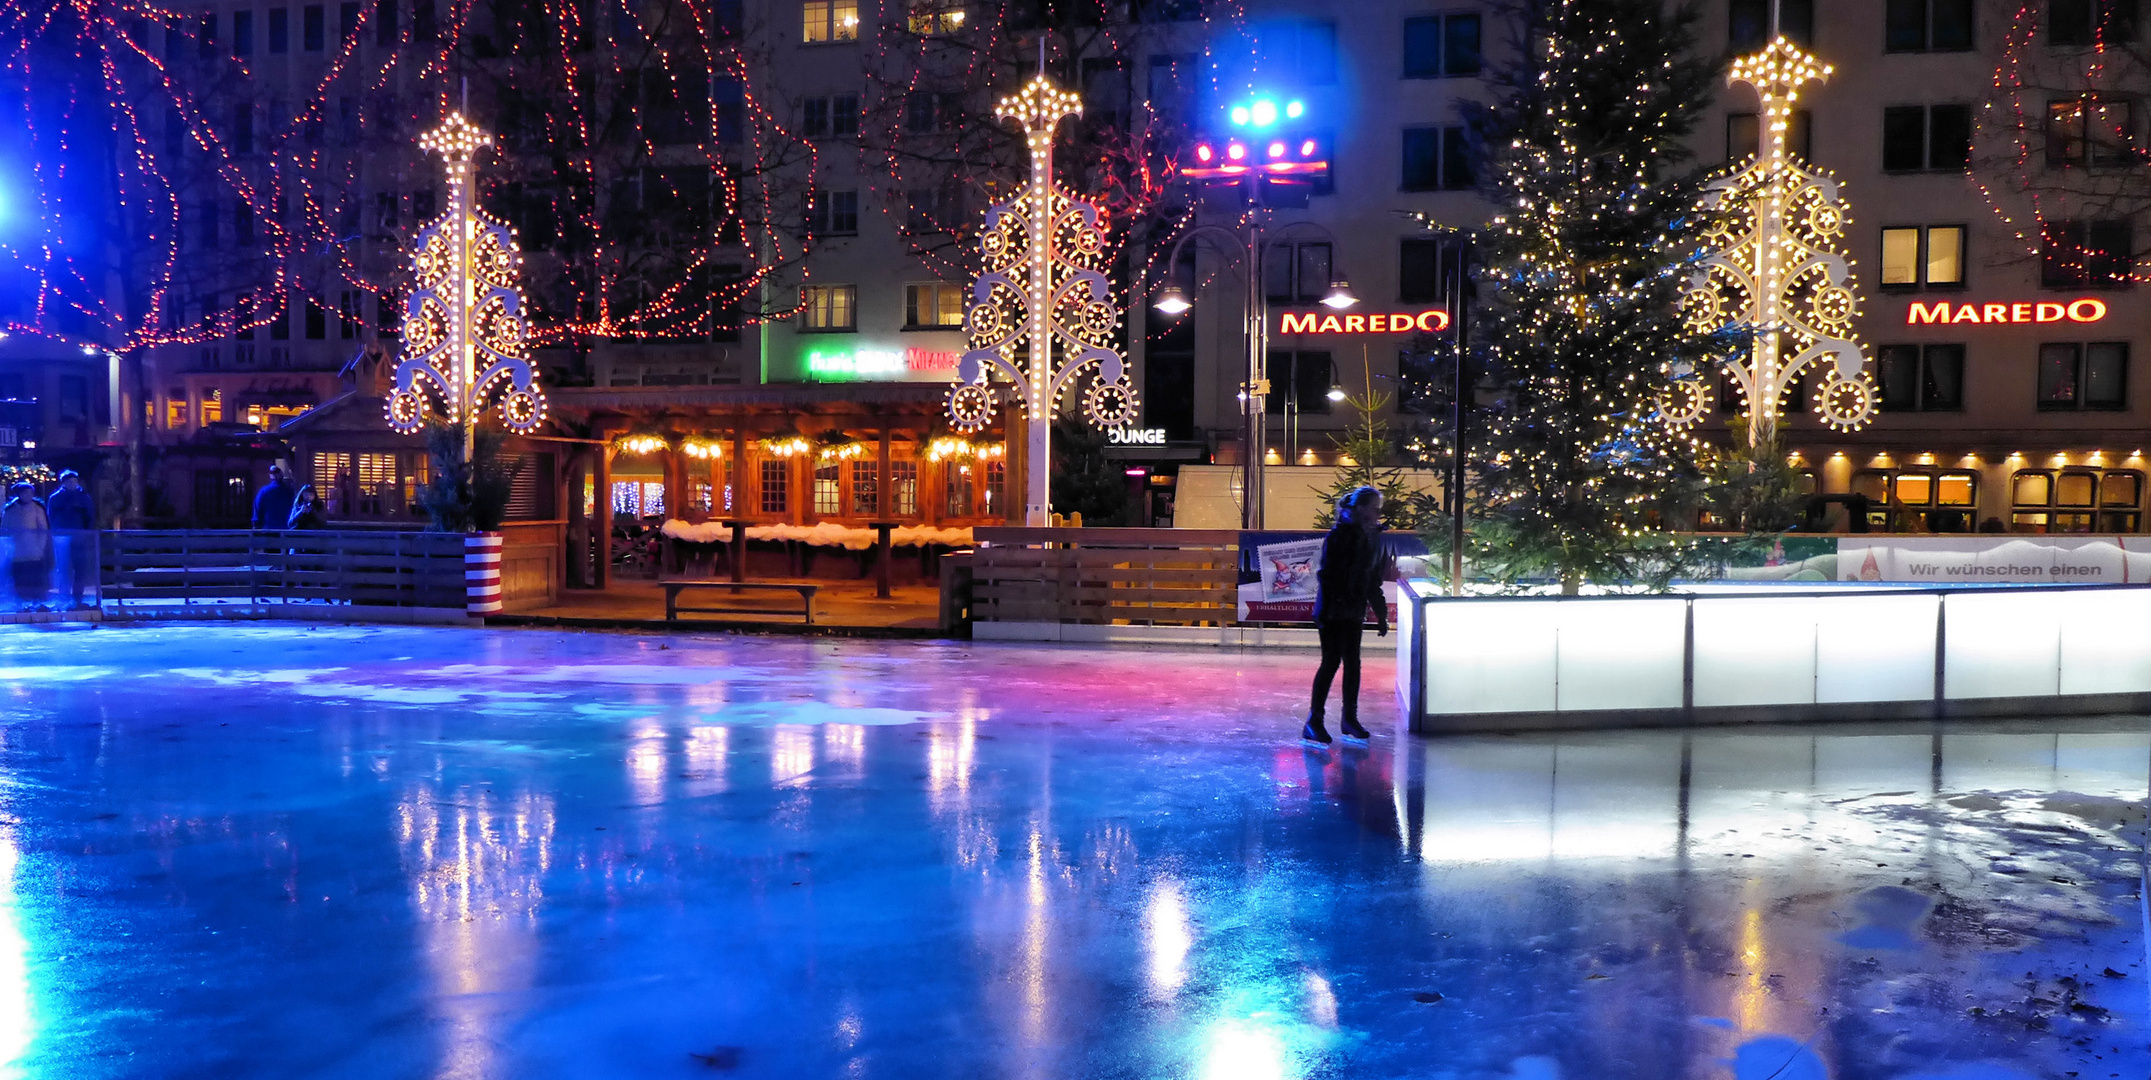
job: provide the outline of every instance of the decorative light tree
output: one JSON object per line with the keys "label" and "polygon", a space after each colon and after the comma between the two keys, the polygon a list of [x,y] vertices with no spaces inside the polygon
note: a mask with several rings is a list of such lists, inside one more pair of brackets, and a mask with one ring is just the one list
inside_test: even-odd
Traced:
{"label": "decorative light tree", "polygon": [[[1814,411],[1830,427],[1846,432],[1864,426],[1875,413],[1876,397],[1866,358],[1851,325],[1860,305],[1853,273],[1841,244],[1849,220],[1837,181],[1791,154],[1786,138],[1801,86],[1827,78],[1832,69],[1781,35],[1762,51],[1733,63],[1728,82],[1754,86],[1762,102],[1762,145],[1751,163],[1707,185],[1702,205],[1717,215],[1703,241],[1715,250],[1692,277],[1683,308],[1687,328],[1698,335],[1741,330],[1753,340],[1745,355],[1721,360],[1745,400],[1749,449],[1775,446],[1780,397],[1809,366],[1828,365],[1814,396]],[[1694,424],[1711,411],[1714,388],[1698,373],[1674,384],[1662,406],[1668,419],[1680,427]]]}
{"label": "decorative light tree", "polygon": [[995,406],[994,376],[1019,386],[1028,423],[1025,524],[1035,527],[1049,523],[1050,427],[1063,395],[1087,374],[1093,377],[1082,397],[1087,420],[1101,427],[1125,425],[1137,417],[1136,395],[1120,355],[1110,347],[1121,320],[1108,280],[1097,268],[1105,249],[1106,226],[1097,207],[1078,199],[1053,180],[1053,145],[1059,121],[1082,111],[1078,95],[1058,90],[1043,74],[997,105],[996,116],[1022,124],[1031,160],[1029,180],[1019,196],[988,209],[979,243],[984,269],[974,283],[966,323],[970,343],[947,401],[951,423],[961,432],[974,432],[991,421]]}
{"label": "decorative light tree", "polygon": [[499,386],[506,385],[498,406],[503,425],[519,433],[536,429],[546,418],[546,405],[527,357],[527,329],[516,284],[519,254],[510,229],[477,209],[472,197],[473,157],[492,140],[458,113],[453,113],[419,140],[423,149],[443,156],[448,187],[447,210],[421,232],[413,262],[415,287],[407,303],[403,328],[405,357],[398,365],[386,409],[391,427],[406,433],[418,432],[433,409],[463,430],[463,461],[471,462],[476,421]]}

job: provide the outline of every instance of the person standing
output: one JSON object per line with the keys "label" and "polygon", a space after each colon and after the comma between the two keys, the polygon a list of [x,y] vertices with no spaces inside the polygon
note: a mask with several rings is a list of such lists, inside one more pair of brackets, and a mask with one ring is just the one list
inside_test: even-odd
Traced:
{"label": "person standing", "polygon": [[280,530],[286,527],[296,495],[295,489],[281,464],[272,464],[269,469],[271,482],[257,493],[252,512],[251,527],[256,530]]}
{"label": "person standing", "polygon": [[70,609],[82,609],[85,584],[94,586],[98,576],[97,517],[95,497],[85,488],[78,473],[67,469],[59,475],[59,487],[46,500],[46,512],[55,537],[55,543],[69,570]]}
{"label": "person standing", "polygon": [[325,528],[327,521],[325,511],[314,485],[308,484],[299,487],[287,521],[284,527],[288,530],[313,530]]}
{"label": "person standing", "polygon": [[1370,734],[1357,720],[1361,636],[1371,606],[1381,637],[1388,634],[1387,604],[1380,584],[1382,495],[1378,489],[1363,485],[1344,496],[1338,503],[1334,526],[1322,545],[1314,615],[1322,653],[1313,684],[1311,708],[1301,736],[1305,740],[1328,745],[1332,740],[1325,726],[1325,707],[1332,681],[1342,667],[1342,735],[1364,741]]}
{"label": "person standing", "polygon": [[4,528],[10,541],[10,574],[19,607],[43,607],[49,575],[50,523],[45,508],[35,497],[35,488],[29,482],[17,482],[10,487],[8,501],[0,510],[0,528]]}

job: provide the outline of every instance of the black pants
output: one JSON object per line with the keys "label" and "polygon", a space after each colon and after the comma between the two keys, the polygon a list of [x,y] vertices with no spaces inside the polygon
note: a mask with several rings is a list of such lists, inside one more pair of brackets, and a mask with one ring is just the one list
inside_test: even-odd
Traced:
{"label": "black pants", "polygon": [[1361,668],[1360,657],[1363,628],[1362,623],[1317,623],[1321,649],[1321,659],[1314,679],[1310,715],[1314,719],[1324,717],[1325,705],[1333,679],[1341,666],[1343,670],[1342,701],[1342,716],[1347,719],[1356,719]]}

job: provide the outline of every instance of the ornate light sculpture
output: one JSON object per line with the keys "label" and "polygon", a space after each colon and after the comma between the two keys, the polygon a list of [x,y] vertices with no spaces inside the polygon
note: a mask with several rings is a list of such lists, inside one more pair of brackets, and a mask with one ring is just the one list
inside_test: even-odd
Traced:
{"label": "ornate light sculpture", "polygon": [[1089,373],[1094,377],[1082,396],[1086,419],[1098,426],[1121,426],[1137,419],[1137,398],[1120,355],[1111,348],[1121,317],[1106,277],[1096,268],[1103,256],[1106,225],[1097,206],[1077,199],[1053,180],[1053,144],[1058,122],[1081,111],[1079,96],[1058,89],[1042,75],[997,105],[997,118],[1017,120],[1025,129],[1031,161],[1029,180],[1021,194],[988,210],[980,242],[984,270],[974,283],[966,323],[971,348],[964,355],[947,403],[952,426],[968,435],[991,421],[996,401],[990,385],[996,375],[1021,387],[1029,425],[1025,519],[1029,526],[1043,526],[1049,521],[1050,423],[1063,394]]}
{"label": "ornate light sculpture", "polygon": [[500,391],[499,414],[504,426],[517,433],[535,430],[545,421],[547,408],[527,356],[527,327],[516,282],[520,256],[510,228],[476,208],[473,187],[473,158],[478,148],[491,145],[491,137],[470,124],[460,113],[451,113],[440,126],[420,137],[421,149],[442,155],[448,179],[447,209],[420,233],[413,261],[415,285],[406,307],[403,328],[404,358],[397,366],[387,409],[390,426],[406,434],[421,429],[430,411],[438,411],[447,421],[464,425],[467,459],[474,425],[495,392]]}
{"label": "ornate light sculpture", "polygon": [[[1716,250],[1690,280],[1683,315],[1690,332],[1707,334],[1738,326],[1753,332],[1753,344],[1746,356],[1723,360],[1744,398],[1751,448],[1775,441],[1780,396],[1812,364],[1824,373],[1812,405],[1825,424],[1844,432],[1864,426],[1874,415],[1877,397],[1864,353],[1851,328],[1860,303],[1855,279],[1841,244],[1849,219],[1836,179],[1792,155],[1786,143],[1795,104],[1804,83],[1826,79],[1833,69],[1780,35],[1761,52],[1736,61],[1728,82],[1755,86],[1762,103],[1762,147],[1750,164],[1707,185],[1703,206],[1720,216],[1705,238]],[[1700,376],[1681,381],[1663,404],[1666,418],[1681,426],[1691,425],[1712,411],[1713,386]]]}

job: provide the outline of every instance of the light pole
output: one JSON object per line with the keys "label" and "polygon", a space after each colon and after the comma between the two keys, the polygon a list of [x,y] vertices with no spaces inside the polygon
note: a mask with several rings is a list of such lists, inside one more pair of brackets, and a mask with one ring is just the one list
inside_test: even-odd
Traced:
{"label": "light pole", "polygon": [[[1336,238],[1325,227],[1309,222],[1291,222],[1278,231],[1280,235],[1264,239],[1259,214],[1251,214],[1246,236],[1220,226],[1198,226],[1184,232],[1171,249],[1165,265],[1176,266],[1187,242],[1205,236],[1229,242],[1223,249],[1240,260],[1246,272],[1242,327],[1248,344],[1247,377],[1238,390],[1243,416],[1243,528],[1263,528],[1262,470],[1266,439],[1266,396],[1269,391],[1266,364],[1269,313],[1263,270],[1266,251],[1297,229],[1313,230],[1336,246]],[[1320,302],[1334,309],[1349,308],[1358,302],[1347,281],[1333,270],[1328,290]],[[1173,284],[1162,291],[1152,306],[1166,315],[1179,315],[1194,306],[1184,290]]]}
{"label": "light pole", "polygon": [[[1165,265],[1175,267],[1186,242],[1200,235],[1223,240],[1226,252],[1238,255],[1246,272],[1242,327],[1248,346],[1247,377],[1239,389],[1243,430],[1243,528],[1261,528],[1265,522],[1262,477],[1267,435],[1266,424],[1268,310],[1264,268],[1266,251],[1296,229],[1314,230],[1337,246],[1333,233],[1311,222],[1291,222],[1266,239],[1266,190],[1304,192],[1312,179],[1329,174],[1328,140],[1304,128],[1308,109],[1303,101],[1264,93],[1228,106],[1223,116],[1231,130],[1221,137],[1198,139],[1191,164],[1181,167],[1182,175],[1208,186],[1226,188],[1245,186],[1246,225],[1244,234],[1217,225],[1199,226],[1182,233]],[[1334,273],[1321,303],[1336,310],[1358,303],[1344,278]],[[1166,288],[1154,303],[1158,310],[1172,316],[1190,309],[1191,301],[1177,285]]]}

